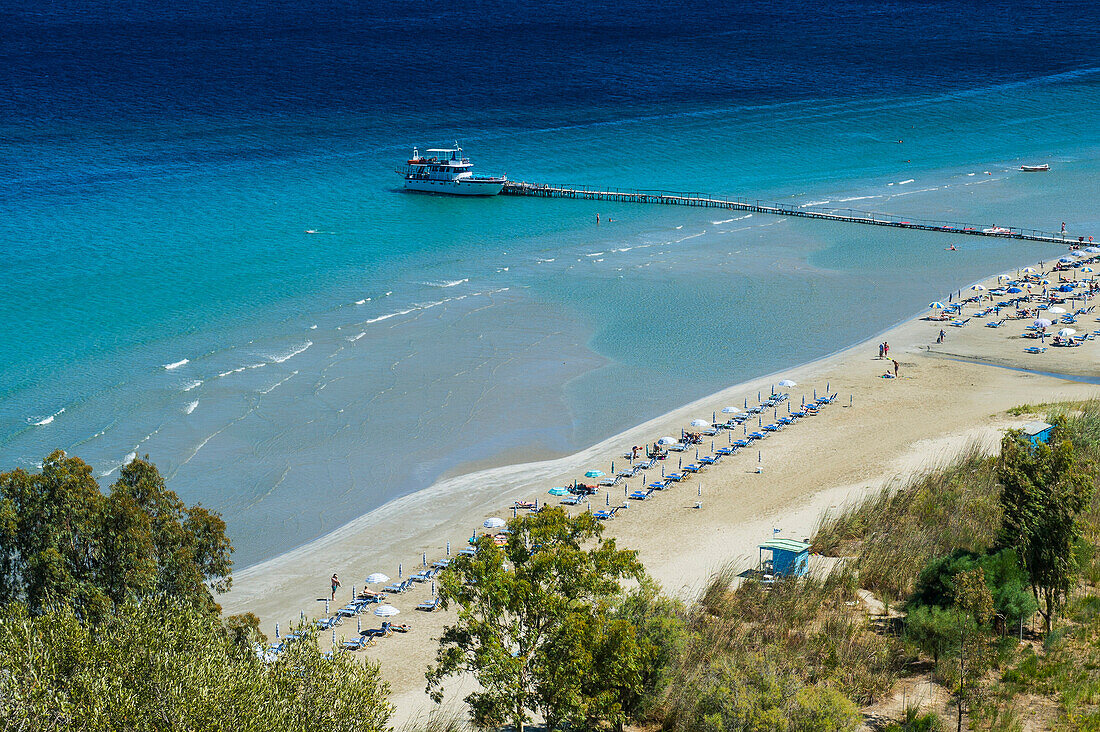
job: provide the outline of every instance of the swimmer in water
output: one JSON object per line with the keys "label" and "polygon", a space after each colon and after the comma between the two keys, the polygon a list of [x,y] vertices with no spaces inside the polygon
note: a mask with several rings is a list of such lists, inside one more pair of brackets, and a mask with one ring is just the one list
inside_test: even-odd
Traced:
{"label": "swimmer in water", "polygon": [[952,246],[945,248],[945,250],[950,251],[957,251],[956,247],[954,245],[950,245]]}

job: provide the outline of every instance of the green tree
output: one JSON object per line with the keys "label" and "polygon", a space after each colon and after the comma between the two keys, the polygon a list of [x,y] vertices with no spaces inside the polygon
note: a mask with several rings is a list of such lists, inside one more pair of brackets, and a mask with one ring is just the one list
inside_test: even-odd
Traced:
{"label": "green tree", "polygon": [[376,666],[345,654],[329,659],[322,654],[312,633],[291,645],[273,662],[263,662],[253,646],[242,644],[207,609],[179,604],[174,599],[150,597],[140,603],[126,602],[93,627],[65,606],[32,614],[19,602],[0,607],[0,728],[17,732],[83,731],[186,732],[383,732],[392,711]]}
{"label": "green tree", "polygon": [[978,695],[981,678],[988,669],[990,661],[988,627],[994,612],[992,595],[986,582],[981,567],[962,572],[955,577],[955,607],[962,619],[959,628],[959,671],[955,699],[958,711],[958,732],[962,731],[962,721],[965,708],[971,704]]}
{"label": "green tree", "polygon": [[956,654],[959,641],[958,629],[961,621],[956,610],[933,605],[919,605],[908,612],[905,625],[907,638],[923,651],[933,657],[934,662],[937,666],[941,659]]}
{"label": "green tree", "polygon": [[1027,575],[1047,631],[1073,585],[1079,566],[1076,549],[1082,534],[1080,515],[1090,502],[1094,488],[1093,481],[1068,440],[1059,439],[1064,421],[1058,420],[1049,446],[1043,443],[1033,446],[1013,430],[1003,438],[997,473],[1002,488],[1003,519],[999,542],[1003,546],[1014,548]]}
{"label": "green tree", "polygon": [[442,697],[442,680],[455,673],[472,672],[482,688],[467,697],[473,719],[480,726],[510,724],[522,731],[530,712],[542,712],[549,728],[606,721],[621,725],[627,709],[636,704],[640,685],[653,673],[646,668],[658,656],[627,618],[617,617],[615,610],[623,592],[620,580],[644,576],[634,551],[619,550],[613,539],[601,540],[602,527],[590,512],[573,518],[557,507],[512,520],[507,545],[498,548],[487,535],[478,540],[474,556],[458,556],[440,577],[440,597],[445,607],[458,605],[458,621],[444,629],[435,665],[427,671],[428,690],[437,701]]}
{"label": "green tree", "polygon": [[229,589],[232,549],[221,517],[198,506],[188,507],[166,485],[153,463],[135,459],[121,469],[119,479],[105,496],[87,464],[58,450],[46,458],[38,474],[19,469],[0,476],[0,602],[22,601],[35,613],[65,603],[90,620],[104,617],[112,606],[158,593],[214,609],[211,593]]}
{"label": "green tree", "polygon": [[[1014,549],[1005,548],[993,554],[979,554],[960,549],[951,555],[933,559],[922,571],[907,605],[912,618],[918,608],[925,607],[952,608],[955,602],[955,580],[958,573],[980,567],[993,597],[995,612],[1005,620],[1006,624],[1012,624],[1031,617],[1037,611],[1037,604],[1030,588],[1028,577],[1021,565]],[[927,613],[914,616],[923,621],[927,619]]]}

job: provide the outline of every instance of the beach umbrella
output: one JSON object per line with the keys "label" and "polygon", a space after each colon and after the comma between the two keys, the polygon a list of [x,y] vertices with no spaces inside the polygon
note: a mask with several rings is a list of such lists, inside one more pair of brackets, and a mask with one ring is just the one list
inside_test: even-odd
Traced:
{"label": "beach umbrella", "polygon": [[1047,312],[1053,314],[1063,314],[1067,312],[1064,308],[1057,306],[1047,308]]}
{"label": "beach umbrella", "polygon": [[585,477],[592,478],[598,478],[603,477],[606,475],[603,471],[597,470],[591,470],[585,473]]}
{"label": "beach umbrella", "polygon": [[1007,293],[1011,293],[1014,294],[1023,292],[1023,289],[1019,287],[1011,287],[1007,289]]}
{"label": "beach umbrella", "polygon": [[568,489],[564,487],[552,487],[548,492],[549,495],[558,496],[562,496],[568,494]]}
{"label": "beach umbrella", "polygon": [[1036,268],[1030,267],[1026,267],[1021,270],[1022,273],[1029,274],[1033,274],[1037,272]]}
{"label": "beach umbrella", "polygon": [[936,301],[929,304],[928,307],[930,309],[944,309],[946,306],[942,302]]}
{"label": "beach umbrella", "polygon": [[1000,281],[1001,280],[1011,280],[1012,278],[1010,275],[1006,274],[1000,274],[997,279]]}
{"label": "beach umbrella", "polygon": [[1051,284],[1049,279],[1043,279],[1041,280],[1040,280],[1039,284],[1043,285],[1047,285]]}
{"label": "beach umbrella", "polygon": [[1084,248],[1084,251],[1092,253],[1100,253],[1100,247],[1093,246],[1089,246]]}
{"label": "beach umbrella", "polygon": [[1063,285],[1056,289],[1059,291],[1068,293],[1073,291],[1073,286],[1066,284],[1068,285]]}
{"label": "beach umbrella", "polygon": [[725,414],[735,414],[741,411],[739,408],[731,406],[721,408],[721,412]]}
{"label": "beach umbrella", "polygon": [[1070,256],[1079,258],[1088,256],[1088,253],[1080,250],[1074,250],[1070,252]]}
{"label": "beach umbrella", "polygon": [[668,445],[675,444],[678,442],[675,437],[667,436],[659,438],[658,443],[660,445]]}
{"label": "beach umbrella", "polygon": [[366,577],[365,582],[368,584],[372,584],[385,583],[390,581],[390,577],[382,573],[374,573]]}
{"label": "beach umbrella", "polygon": [[778,382],[779,387],[793,387],[797,385],[793,380],[785,379]]}
{"label": "beach umbrella", "polygon": [[1034,320],[1033,323],[1036,327],[1044,328],[1052,325],[1052,321],[1048,319],[1040,318]]}
{"label": "beach umbrella", "polygon": [[1076,330],[1072,328],[1064,328],[1059,330],[1057,334],[1059,336],[1065,338],[1076,334]]}
{"label": "beach umbrella", "polygon": [[979,292],[984,291],[987,289],[983,286],[979,284],[980,285],[975,285],[970,288],[973,291]]}
{"label": "beach umbrella", "polygon": [[490,517],[483,522],[483,526],[490,529],[503,527],[506,525],[506,521],[498,517]]}
{"label": "beach umbrella", "polygon": [[690,424],[691,426],[696,427],[707,427],[711,426],[711,423],[705,420],[701,419],[694,419]]}
{"label": "beach umbrella", "polygon": [[1061,257],[1058,261],[1061,263],[1065,263],[1067,264],[1072,263],[1075,261],[1073,257],[1067,256],[1063,256],[1065,257]]}
{"label": "beach umbrella", "polygon": [[1081,272],[1088,273],[1093,273],[1094,269],[1090,267],[1086,266],[1080,269]]}
{"label": "beach umbrella", "polygon": [[400,611],[392,605],[384,604],[374,610],[374,615],[381,617],[389,617],[396,616]]}

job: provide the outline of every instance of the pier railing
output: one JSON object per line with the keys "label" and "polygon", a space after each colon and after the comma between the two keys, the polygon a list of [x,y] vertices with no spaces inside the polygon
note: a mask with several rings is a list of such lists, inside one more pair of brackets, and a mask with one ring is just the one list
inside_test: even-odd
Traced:
{"label": "pier railing", "polygon": [[704,207],[783,216],[787,216],[958,234],[1027,240],[1063,244],[1079,240],[1066,234],[1027,228],[952,221],[922,219],[850,208],[831,207],[823,208],[804,207],[746,199],[742,197],[716,196],[698,192],[685,192],[654,189],[625,189],[614,187],[582,185],[564,185],[508,181],[501,192],[505,195],[575,199]]}

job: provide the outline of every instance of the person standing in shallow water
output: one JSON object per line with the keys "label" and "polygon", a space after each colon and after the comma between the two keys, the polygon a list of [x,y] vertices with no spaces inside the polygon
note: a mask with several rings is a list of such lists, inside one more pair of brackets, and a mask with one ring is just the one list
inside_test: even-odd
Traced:
{"label": "person standing in shallow water", "polygon": [[335,601],[335,595],[336,591],[341,585],[337,573],[334,573],[331,578],[331,595],[330,599]]}

